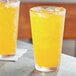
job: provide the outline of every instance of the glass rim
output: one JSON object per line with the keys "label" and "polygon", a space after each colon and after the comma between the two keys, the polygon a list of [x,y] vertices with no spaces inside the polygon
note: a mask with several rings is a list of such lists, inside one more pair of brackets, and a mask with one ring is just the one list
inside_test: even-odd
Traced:
{"label": "glass rim", "polygon": [[[46,9],[49,8],[52,10],[54,7],[54,9],[57,8],[63,8],[63,10],[57,11],[54,12],[58,12],[65,12],[66,14],[66,8],[59,6],[37,6],[30,8],[30,11],[28,12],[34,12],[41,13],[39,9],[38,8],[47,10]],[[53,11],[46,10],[50,12],[53,12]]]}

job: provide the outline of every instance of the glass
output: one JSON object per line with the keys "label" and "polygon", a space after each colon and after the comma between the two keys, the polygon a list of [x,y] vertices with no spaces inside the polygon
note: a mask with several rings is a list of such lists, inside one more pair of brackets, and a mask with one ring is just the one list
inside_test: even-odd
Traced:
{"label": "glass", "polygon": [[19,9],[20,1],[16,0],[0,0],[0,57],[3,57],[9,55],[9,56],[15,54],[16,50],[17,37],[18,27],[19,12]]}
{"label": "glass", "polygon": [[62,46],[63,36],[64,25],[65,19],[65,12],[66,12],[65,8],[61,7],[47,6],[42,6],[38,7],[34,7],[30,9],[30,17],[31,23],[32,35],[33,41],[34,51],[35,67],[37,70],[46,72],[50,71],[54,71],[59,69],[60,59]]}

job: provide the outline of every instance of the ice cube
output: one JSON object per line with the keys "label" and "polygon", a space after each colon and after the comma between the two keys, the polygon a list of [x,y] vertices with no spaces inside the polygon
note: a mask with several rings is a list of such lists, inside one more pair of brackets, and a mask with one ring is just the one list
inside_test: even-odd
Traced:
{"label": "ice cube", "polygon": [[55,11],[60,11],[60,8],[56,7],[58,8],[55,8]]}
{"label": "ice cube", "polygon": [[54,11],[53,7],[49,7],[45,9],[49,11],[51,12]]}
{"label": "ice cube", "polygon": [[33,7],[35,8],[31,8],[36,11],[39,11],[43,8],[41,7]]}

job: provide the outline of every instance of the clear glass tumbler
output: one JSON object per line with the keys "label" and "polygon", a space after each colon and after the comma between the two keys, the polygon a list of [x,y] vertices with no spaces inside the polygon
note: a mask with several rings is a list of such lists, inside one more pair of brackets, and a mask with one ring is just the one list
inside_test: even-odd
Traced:
{"label": "clear glass tumbler", "polygon": [[0,0],[0,57],[3,57],[9,55],[10,56],[14,54],[15,54],[16,50],[17,37],[18,27],[19,12],[20,1],[18,0]]}
{"label": "clear glass tumbler", "polygon": [[66,11],[65,8],[61,7],[49,6],[40,6],[38,7],[34,7],[30,9],[30,17],[31,23],[32,35],[34,50],[35,67],[37,70],[46,72],[50,71],[54,71],[60,69],[58,68],[60,63],[60,59],[62,47],[63,35],[64,25],[65,19],[65,15]]}

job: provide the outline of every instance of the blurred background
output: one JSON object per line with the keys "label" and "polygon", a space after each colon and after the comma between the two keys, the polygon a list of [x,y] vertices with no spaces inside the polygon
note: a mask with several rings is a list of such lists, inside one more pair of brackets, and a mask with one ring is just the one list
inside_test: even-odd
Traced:
{"label": "blurred background", "polygon": [[31,32],[29,14],[29,10],[31,7],[38,6],[61,6],[65,8],[66,8],[67,12],[66,15],[66,19],[64,33],[63,47],[62,52],[69,55],[74,56],[76,56],[76,0],[21,0],[20,11],[19,27],[18,33],[19,31],[18,35],[18,39],[20,39],[24,41],[30,42],[31,44],[32,39]]}

